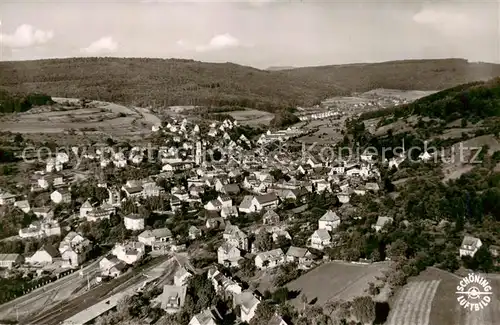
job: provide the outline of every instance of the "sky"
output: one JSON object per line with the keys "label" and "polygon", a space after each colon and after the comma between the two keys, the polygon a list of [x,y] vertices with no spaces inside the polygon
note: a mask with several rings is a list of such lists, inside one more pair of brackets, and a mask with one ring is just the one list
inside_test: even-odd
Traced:
{"label": "sky", "polygon": [[183,0],[50,0],[0,0],[0,61],[92,56],[182,58],[213,62],[230,62],[262,68],[273,66],[307,66],[395,60],[456,57],[473,61],[500,62],[500,0],[436,1],[406,0],[379,1],[371,0],[228,0],[224,1],[204,0],[193,1]]}

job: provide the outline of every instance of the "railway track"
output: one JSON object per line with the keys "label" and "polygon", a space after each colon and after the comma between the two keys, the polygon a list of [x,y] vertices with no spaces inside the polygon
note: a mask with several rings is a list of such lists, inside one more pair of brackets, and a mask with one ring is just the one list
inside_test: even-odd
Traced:
{"label": "railway track", "polygon": [[145,269],[153,267],[160,263],[165,261],[165,257],[160,257],[153,260],[148,263],[137,268],[131,272],[111,281],[111,282],[103,284],[89,291],[74,299],[65,301],[53,307],[49,310],[36,315],[29,316],[25,319],[18,322],[23,325],[56,325],[99,302],[107,298],[118,287],[129,287],[145,280],[145,278],[142,273]]}

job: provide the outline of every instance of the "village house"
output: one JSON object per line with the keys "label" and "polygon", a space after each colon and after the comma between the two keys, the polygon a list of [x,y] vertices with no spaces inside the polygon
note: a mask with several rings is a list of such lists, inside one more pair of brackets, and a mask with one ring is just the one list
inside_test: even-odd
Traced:
{"label": "village house", "polygon": [[217,270],[217,268],[213,267],[208,270],[207,274],[207,278],[212,281],[212,284],[216,292],[216,293],[229,294],[234,298],[235,295],[241,294],[243,288],[239,284],[232,279],[226,276]]}
{"label": "village house", "polygon": [[0,205],[5,205],[14,204],[16,200],[16,196],[8,192],[0,190]]}
{"label": "village house", "polygon": [[240,189],[238,184],[227,184],[223,186],[220,192],[227,195],[237,195],[240,193]]}
{"label": "village house", "polygon": [[313,233],[309,239],[309,246],[316,249],[321,250],[331,245],[331,237],[328,231],[324,229],[318,229]]}
{"label": "village house", "polygon": [[308,266],[312,263],[313,259],[314,256],[311,254],[307,248],[304,248],[291,246],[288,250],[286,254],[286,261],[299,264],[299,266]]}
{"label": "village house", "polygon": [[111,254],[115,255],[118,259],[128,264],[133,264],[138,261],[144,256],[145,252],[145,246],[143,243],[130,241],[122,244],[118,243],[115,245],[111,252]]}
{"label": "village house", "polygon": [[473,257],[482,245],[482,241],[478,238],[470,236],[465,236],[460,247],[459,252],[460,257],[464,256],[468,256]]}
{"label": "village house", "polygon": [[373,228],[378,232],[379,232],[387,225],[392,223],[393,222],[393,218],[391,217],[384,217],[380,216],[380,218],[379,216],[375,225],[373,225]]}
{"label": "village house", "polygon": [[204,206],[205,210],[212,211],[220,211],[222,208],[222,204],[219,200],[215,199],[210,201]]}
{"label": "village house", "polygon": [[24,238],[40,238],[46,236],[46,237],[53,236],[57,236],[61,234],[61,229],[58,222],[52,219],[48,219],[40,221],[34,221],[29,227],[25,228],[19,230],[19,237]]}
{"label": "village house", "polygon": [[52,201],[53,202],[57,204],[63,203],[67,203],[66,204],[71,202],[71,194],[68,188],[60,188],[55,190],[51,193],[50,197]]}
{"label": "village house", "polygon": [[162,293],[157,299],[160,303],[162,309],[168,314],[172,314],[176,313],[181,310],[184,305],[185,300],[187,291],[187,286],[165,285],[164,284]]}
{"label": "village house", "polygon": [[208,308],[197,314],[192,317],[188,325],[218,325],[222,322],[223,318],[219,312],[215,307],[210,307],[212,308]]}
{"label": "village house", "polygon": [[276,224],[280,222],[280,216],[273,210],[268,210],[263,216],[263,224],[265,225]]}
{"label": "village house", "polygon": [[120,207],[121,205],[121,193],[119,189],[113,188],[108,188],[108,196],[107,203],[112,206],[115,207]]}
{"label": "village house", "polygon": [[249,247],[249,243],[248,236],[241,230],[240,230],[238,226],[228,224],[226,227],[223,234],[223,239],[228,243],[244,251],[248,251]]}
{"label": "village house", "polygon": [[217,253],[218,259],[218,263],[227,267],[237,267],[239,262],[242,258],[241,256],[241,252],[239,248],[234,246],[228,242],[224,243],[218,248]]}
{"label": "village house", "polygon": [[201,237],[202,233],[200,229],[195,226],[191,226],[188,231],[189,238],[192,240],[194,240],[200,237]]}
{"label": "village house", "polygon": [[318,224],[318,229],[324,229],[329,231],[333,231],[334,230],[339,226],[341,221],[339,216],[334,212],[330,210],[329,210],[319,219]]}
{"label": "village house", "polygon": [[285,256],[280,248],[269,251],[263,252],[257,254],[255,258],[255,266],[259,269],[267,269],[276,267],[283,264],[285,261]]}
{"label": "village house", "polygon": [[53,218],[53,211],[51,207],[34,207],[32,210],[32,211],[36,217],[43,219]]}
{"label": "village house", "polygon": [[126,229],[131,230],[137,231],[138,230],[143,230],[145,226],[145,218],[142,216],[138,214],[131,214],[124,216],[124,224]]}
{"label": "village house", "polygon": [[18,254],[0,254],[0,267],[3,268],[11,269],[16,266],[23,264],[25,259],[22,255]]}
{"label": "village house", "polygon": [[246,291],[234,296],[234,300],[233,305],[235,306],[240,305],[240,313],[241,311],[240,317],[241,321],[249,323],[251,319],[255,316],[255,312],[259,303],[261,302],[257,299],[253,293],[249,291]]}
{"label": "village house", "polygon": [[250,195],[246,195],[243,199],[239,206],[239,212],[244,213],[251,213],[256,212],[255,207],[253,204],[254,196]]}
{"label": "village house", "polygon": [[166,228],[159,228],[161,229],[146,230],[138,235],[138,241],[146,245],[147,246],[151,246],[152,252],[155,252],[165,254],[168,250],[172,236],[170,229]]}
{"label": "village house", "polygon": [[288,323],[284,321],[282,317],[275,314],[267,324],[268,325],[289,325]]}
{"label": "village house", "polygon": [[174,276],[174,284],[177,286],[182,286],[187,285],[189,280],[192,276],[192,274],[185,269],[185,268],[181,266],[175,273]]}
{"label": "village house", "polygon": [[232,206],[228,207],[223,207],[220,212],[221,217],[225,219],[227,219],[233,217],[238,217],[238,208],[235,206]]}
{"label": "village house", "polygon": [[92,245],[90,241],[81,235],[77,233],[72,231],[67,234],[64,239],[60,242],[59,249],[64,265],[71,267],[76,267],[82,264],[87,258],[88,254],[92,248]]}
{"label": "village house", "polygon": [[14,204],[14,206],[18,208],[20,210],[25,213],[29,213],[31,210],[30,204],[29,204],[28,200],[23,200],[19,201],[16,201]]}
{"label": "village house", "polygon": [[90,202],[90,201],[88,198],[82,205],[80,208],[80,218],[85,218],[89,212],[91,212],[94,208]]}
{"label": "village house", "polygon": [[275,209],[278,207],[279,201],[278,196],[274,193],[270,193],[268,194],[262,195],[254,197],[252,201],[252,206],[254,207],[253,211],[259,212],[263,210],[264,209],[268,210],[271,209]]}
{"label": "village house", "polygon": [[32,264],[39,264],[37,265],[43,264],[48,265],[46,264],[51,264],[60,259],[60,255],[58,251],[58,250],[51,245],[47,244],[42,247],[30,257],[26,260],[27,263]]}
{"label": "village house", "polygon": [[112,277],[114,278],[120,276],[124,271],[127,267],[127,265],[122,261],[118,259],[115,255],[109,254],[100,260],[99,265],[99,266],[101,273],[101,275],[107,277]]}

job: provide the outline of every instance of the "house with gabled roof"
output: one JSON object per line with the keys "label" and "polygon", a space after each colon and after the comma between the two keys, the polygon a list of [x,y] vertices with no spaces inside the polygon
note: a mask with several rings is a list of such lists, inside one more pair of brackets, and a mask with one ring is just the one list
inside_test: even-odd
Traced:
{"label": "house with gabled roof", "polygon": [[250,195],[245,195],[243,199],[238,208],[240,212],[245,213],[251,213],[256,212],[253,202],[254,196]]}
{"label": "house with gabled roof", "polygon": [[246,234],[235,225],[227,224],[223,234],[223,239],[227,242],[240,249],[246,251],[248,251],[249,247],[249,242],[247,234]]}
{"label": "house with gabled roof", "polygon": [[233,303],[234,306],[240,305],[240,318],[242,322],[249,322],[255,316],[255,312],[260,301],[251,291],[245,291],[240,294],[234,296]]}
{"label": "house with gabled roof", "polygon": [[276,249],[264,252],[258,253],[255,258],[255,266],[260,269],[264,269],[273,268],[283,264],[285,261],[285,256],[281,248],[277,248],[279,249]]}
{"label": "house with gabled roof", "polygon": [[188,229],[189,238],[193,240],[198,238],[201,237],[202,233],[200,229],[193,225]]}
{"label": "house with gabled roof", "polygon": [[263,216],[263,224],[265,225],[276,224],[280,222],[280,216],[273,210],[268,210]]}
{"label": "house with gabled roof", "polygon": [[253,206],[255,211],[259,212],[265,209],[267,210],[271,209],[275,209],[277,208],[279,203],[279,199],[277,195],[274,193],[267,193],[269,194],[261,195],[257,196],[253,198],[252,203]]}
{"label": "house with gabled roof", "polygon": [[384,226],[393,222],[393,218],[391,217],[390,217],[379,216],[375,225],[371,226],[378,232],[381,231],[384,227]]}
{"label": "house with gabled roof", "polygon": [[328,210],[318,221],[318,229],[324,229],[330,231],[332,231],[337,228],[340,224],[341,220],[339,216],[334,212],[330,210]]}
{"label": "house with gabled roof", "polygon": [[481,240],[478,238],[471,236],[464,236],[464,238],[460,247],[459,252],[460,257],[464,256],[468,256],[473,257],[478,250],[483,245]]}
{"label": "house with gabled roof", "polygon": [[216,308],[217,307],[210,307],[212,308],[208,308],[197,314],[192,317],[188,325],[218,325],[222,322],[223,318],[219,312]]}
{"label": "house with gabled roof", "polygon": [[174,277],[174,284],[177,286],[182,286],[187,285],[189,280],[192,276],[192,274],[188,271],[185,269],[186,268],[182,266],[175,272]]}
{"label": "house with gabled roof", "polygon": [[317,250],[322,250],[327,247],[331,246],[331,237],[327,230],[323,229],[318,229],[313,233],[309,239],[309,246],[312,248],[319,249]]}
{"label": "house with gabled roof", "polygon": [[239,262],[243,257],[241,256],[241,252],[239,248],[231,244],[232,243],[225,242],[218,248],[217,253],[218,259],[218,263],[227,267],[237,267],[239,266]]}

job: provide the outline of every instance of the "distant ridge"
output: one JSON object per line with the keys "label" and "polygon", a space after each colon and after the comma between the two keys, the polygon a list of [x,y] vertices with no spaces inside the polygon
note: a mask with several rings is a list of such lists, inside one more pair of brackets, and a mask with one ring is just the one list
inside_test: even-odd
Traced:
{"label": "distant ridge", "polygon": [[291,66],[272,66],[270,67],[269,67],[265,70],[271,71],[275,71],[288,70],[295,69],[295,67]]}
{"label": "distant ridge", "polygon": [[441,90],[470,82],[484,80],[500,76],[500,65],[488,63],[472,63],[462,59],[410,60],[373,63],[304,67],[276,71],[262,70],[232,63],[213,63],[176,59],[132,58],[79,58],[21,61],[0,61],[0,88],[15,93],[43,93],[55,97],[89,98],[129,105],[161,107],[177,105],[235,105],[271,111],[288,107],[313,105],[328,97],[366,91],[377,88],[411,90]]}

